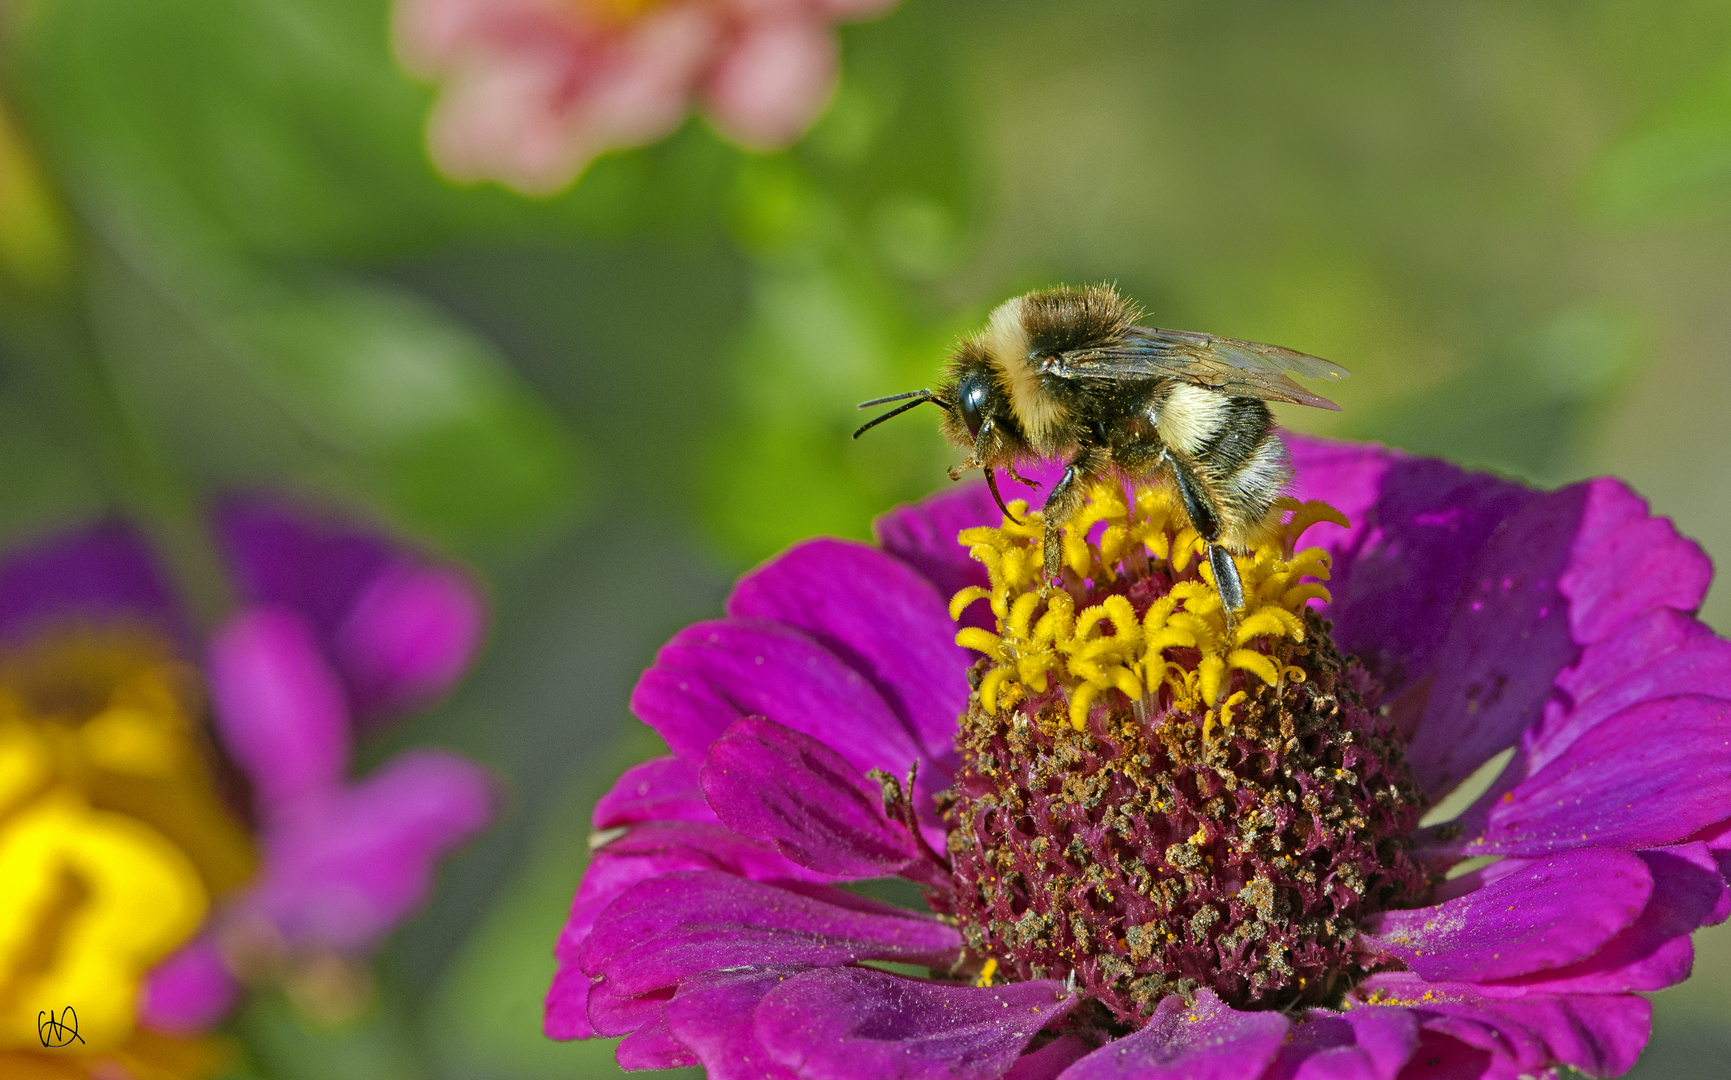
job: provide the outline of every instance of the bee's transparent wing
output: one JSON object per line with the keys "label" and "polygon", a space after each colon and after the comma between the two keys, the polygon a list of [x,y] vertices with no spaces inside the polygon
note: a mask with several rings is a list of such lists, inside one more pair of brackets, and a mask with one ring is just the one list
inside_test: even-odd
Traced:
{"label": "bee's transparent wing", "polygon": [[1193,332],[1141,327],[1131,328],[1124,343],[1108,347],[1071,351],[1046,362],[1043,370],[1062,377],[1120,379],[1155,377],[1175,379],[1229,394],[1338,410],[1339,406],[1296,383],[1284,373],[1293,372],[1306,377],[1336,380],[1350,374],[1344,368],[1324,359],[1275,346]]}

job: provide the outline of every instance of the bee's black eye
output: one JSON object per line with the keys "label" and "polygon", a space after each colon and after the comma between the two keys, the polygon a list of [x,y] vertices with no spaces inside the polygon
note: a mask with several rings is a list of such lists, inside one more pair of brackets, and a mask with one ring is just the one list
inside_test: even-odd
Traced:
{"label": "bee's black eye", "polygon": [[985,406],[990,387],[987,380],[978,376],[969,376],[961,381],[957,394],[957,401],[964,420],[972,436],[978,437],[983,421],[982,412]]}

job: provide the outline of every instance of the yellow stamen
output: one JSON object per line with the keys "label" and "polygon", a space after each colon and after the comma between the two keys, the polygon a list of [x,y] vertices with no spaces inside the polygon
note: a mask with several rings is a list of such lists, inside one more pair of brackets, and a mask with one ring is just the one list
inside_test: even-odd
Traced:
{"label": "yellow stamen", "polygon": [[989,957],[983,961],[980,973],[974,984],[976,988],[984,988],[992,985],[992,981],[998,967],[998,962],[995,958]]}
{"label": "yellow stamen", "polygon": [[952,621],[959,620],[963,611],[974,602],[980,599],[989,599],[992,594],[990,589],[977,586],[970,586],[957,593],[950,603],[949,608],[949,614]]}
{"label": "yellow stamen", "polygon": [[1233,693],[1221,706],[1219,711],[1220,721],[1223,727],[1230,728],[1232,719],[1232,709],[1248,698],[1247,691],[1240,690]]}
{"label": "yellow stamen", "polygon": [[[1241,705],[1250,686],[1303,680],[1302,672],[1276,658],[1276,645],[1305,640],[1304,608],[1313,600],[1329,601],[1330,555],[1318,547],[1294,553],[1293,545],[1308,527],[1323,520],[1345,525],[1345,518],[1326,504],[1285,499],[1276,506],[1290,517],[1260,530],[1268,538],[1234,559],[1245,588],[1245,608],[1228,613],[1220,600],[1202,540],[1168,490],[1159,486],[1138,487],[1127,500],[1121,488],[1105,482],[1091,489],[1088,502],[1061,531],[1064,564],[1075,577],[1064,588],[1045,580],[1042,518],[1018,501],[1010,508],[1022,520],[964,530],[958,538],[985,567],[992,585],[963,589],[951,601],[952,618],[980,599],[989,600],[998,632],[963,627],[956,636],[958,644],[983,654],[992,663],[980,682],[980,703],[990,713],[1050,690],[1054,681],[1067,699],[1067,716],[1075,730],[1085,729],[1090,708],[1113,693],[1171,711],[1200,713],[1205,735],[1231,724],[1233,706]],[[1139,611],[1122,586],[1158,572],[1173,582],[1168,591]],[[1096,545],[1086,540],[1090,529],[1105,524]]]}

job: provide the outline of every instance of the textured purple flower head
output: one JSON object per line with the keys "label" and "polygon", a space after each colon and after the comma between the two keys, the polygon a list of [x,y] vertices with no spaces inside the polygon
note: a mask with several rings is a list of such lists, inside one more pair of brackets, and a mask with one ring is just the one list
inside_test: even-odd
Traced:
{"label": "textured purple flower head", "polygon": [[[1221,608],[1196,542],[1156,491],[1099,491],[1065,538],[1063,582],[1041,581],[1040,526],[999,519],[983,486],[933,498],[878,521],[879,547],[834,540],[804,542],[741,580],[720,619],[679,632],[640,680],[631,704],[674,753],[629,770],[594,810],[595,852],[560,940],[544,1028],[554,1039],[624,1034],[617,1057],[627,1069],[702,1064],[714,1078],[1376,1078],[1516,1078],[1570,1065],[1597,1077],[1625,1072],[1648,1038],[1648,992],[1688,976],[1692,931],[1731,912],[1731,648],[1693,618],[1712,573],[1705,556],[1617,481],[1598,480],[1549,493],[1388,450],[1291,438],[1298,488],[1285,537],[1238,562],[1250,601],[1230,618]],[[1451,821],[1420,827],[1425,811],[1499,755],[1506,762],[1487,791]]]}
{"label": "textured purple flower head", "polygon": [[[41,978],[83,978],[112,989],[113,1031],[139,1030],[134,1043],[102,1048],[127,1068],[145,1071],[149,1055],[220,1020],[246,983],[280,984],[312,1011],[339,1016],[364,1002],[367,958],[392,928],[426,901],[439,859],[484,827],[495,808],[494,784],[478,765],[452,754],[424,749],[405,752],[363,778],[349,777],[355,720],[397,714],[449,689],[474,656],[484,622],[482,598],[466,576],[376,536],[271,501],[230,502],[216,523],[244,602],[202,648],[148,544],[125,522],[110,521],[39,542],[0,561],[0,768],[0,815],[54,838],[36,891],[0,891],[54,928],[89,926],[87,948],[59,947],[71,974],[37,973]],[[11,886],[16,876],[26,831],[0,838]],[[241,813],[224,775],[244,777],[252,797],[250,821]]]}

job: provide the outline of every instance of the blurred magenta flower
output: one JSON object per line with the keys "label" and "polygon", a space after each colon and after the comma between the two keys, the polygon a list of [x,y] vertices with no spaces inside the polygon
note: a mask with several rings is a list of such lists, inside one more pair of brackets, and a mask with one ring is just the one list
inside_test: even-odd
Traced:
{"label": "blurred magenta flower", "polygon": [[[364,1001],[366,956],[429,895],[437,860],[484,827],[493,812],[494,786],[484,770],[464,758],[434,750],[408,750],[364,778],[348,778],[356,734],[444,694],[466,670],[480,644],[486,614],[479,592],[466,575],[369,533],[264,499],[225,503],[214,522],[243,604],[213,634],[202,681],[193,660],[201,650],[146,541],[124,522],[108,521],[40,542],[0,562],[0,701],[5,703],[0,755],[8,805],[64,805],[136,847],[132,869],[98,861],[129,885],[158,880],[152,896],[92,879],[67,894],[105,897],[125,927],[163,925],[131,947],[118,937],[92,942],[87,984],[103,986],[114,1032],[130,1032],[157,1049],[214,1025],[237,999],[243,981],[279,982],[310,1009],[338,1016]],[[250,829],[229,808],[216,755],[236,766],[254,797]],[[54,901],[35,914],[74,937],[81,925]],[[201,723],[200,681],[208,688],[219,750]],[[60,826],[61,848],[96,828]],[[39,770],[31,764],[37,746],[60,747]],[[58,987],[51,970],[39,990]]]}
{"label": "blurred magenta flower", "polygon": [[340,1017],[365,1004],[366,970],[359,964],[399,922],[428,899],[438,858],[482,829],[493,812],[493,787],[481,768],[457,755],[431,750],[407,750],[358,782],[347,779],[355,736],[445,693],[465,671],[479,648],[485,616],[479,591],[464,574],[339,520],[314,517],[278,500],[256,497],[226,501],[215,514],[215,527],[244,603],[211,637],[207,670],[216,728],[226,752],[251,782],[263,867],[247,888],[217,911],[199,938],[153,973],[144,1005],[145,1021],[166,1030],[198,1030],[221,1018],[246,980],[282,984],[309,1010]]}
{"label": "blurred magenta flower", "polygon": [[[849,1078],[1514,1078],[1570,1065],[1597,1077],[1625,1072],[1647,1042],[1650,992],[1689,975],[1692,931],[1731,911],[1731,647],[1692,617],[1711,580],[1708,559],[1614,479],[1546,492],[1385,449],[1290,438],[1301,493],[1284,547],[1241,560],[1252,607],[1229,622],[1159,491],[1120,496],[1103,489],[1066,544],[1066,588],[1039,586],[1038,525],[1001,525],[983,485],[894,511],[876,524],[880,547],[820,538],[795,547],[739,581],[723,618],[680,631],[639,681],[631,704],[673,752],[629,770],[594,810],[595,850],[558,945],[544,1028],[555,1039],[624,1034],[616,1054],[626,1069],[703,1064],[712,1077]],[[1511,757],[1487,792],[1451,822],[1417,829],[1420,813],[1503,752]],[[931,914],[877,902],[843,883],[899,876],[921,889]],[[1290,550],[1307,525],[1325,534],[1317,549]]]}
{"label": "blurred magenta flower", "polygon": [[526,193],[549,193],[568,185],[599,153],[653,142],[677,128],[695,97],[722,134],[750,148],[775,148],[789,143],[805,130],[828,102],[836,79],[838,49],[832,23],[878,15],[896,0],[397,0],[394,17],[397,49],[409,69],[441,83],[441,93],[429,121],[427,142],[440,169],[460,181],[496,180]]}

